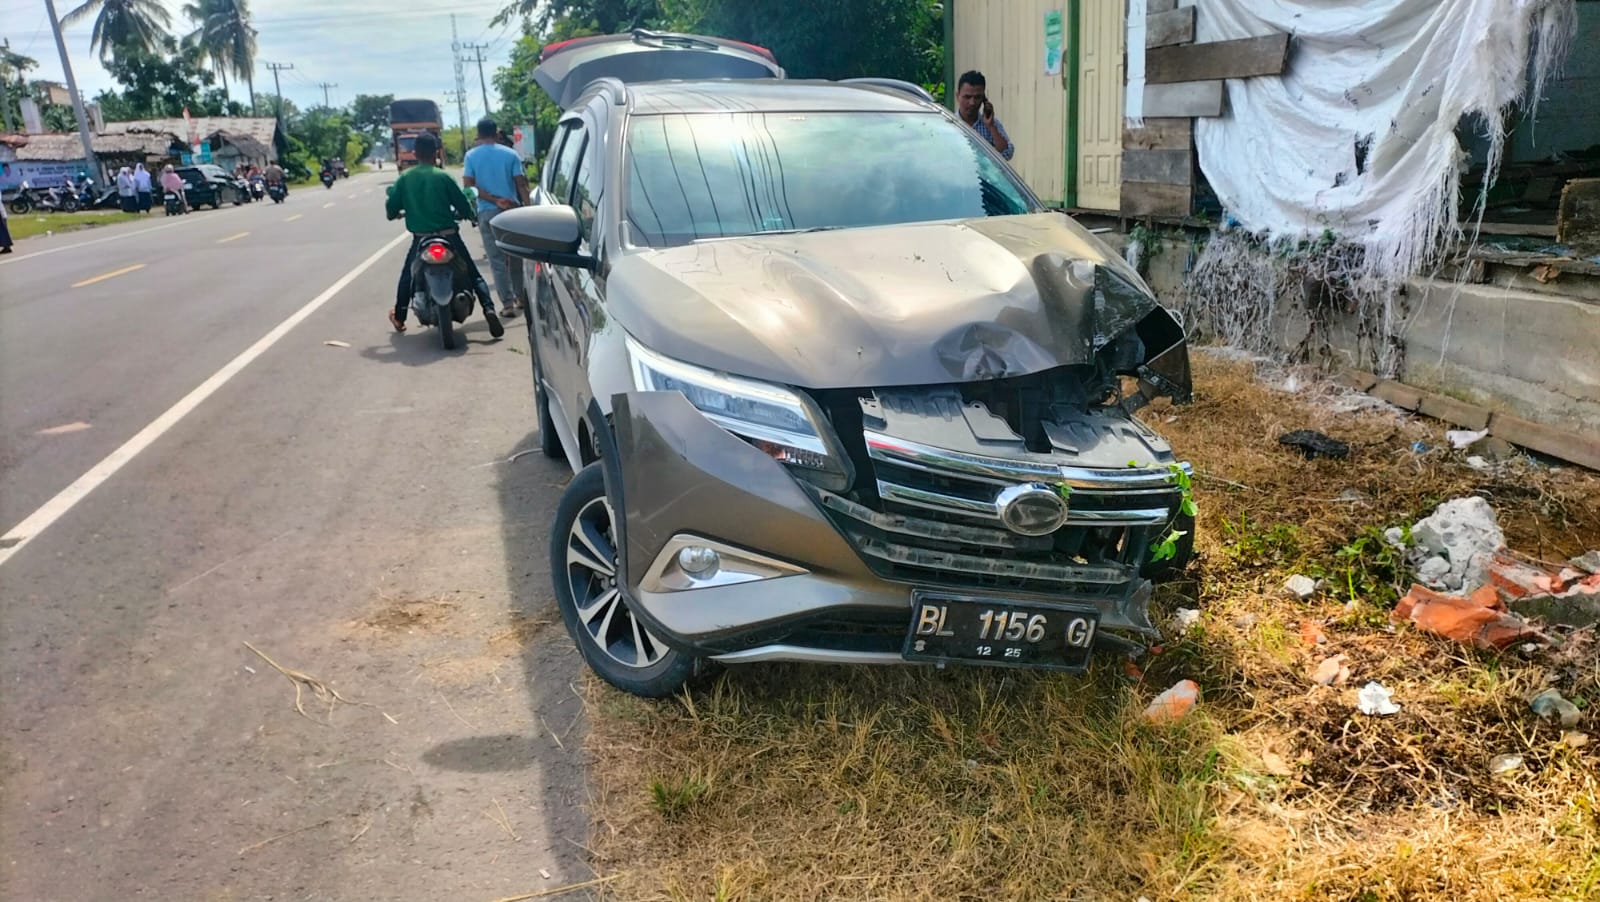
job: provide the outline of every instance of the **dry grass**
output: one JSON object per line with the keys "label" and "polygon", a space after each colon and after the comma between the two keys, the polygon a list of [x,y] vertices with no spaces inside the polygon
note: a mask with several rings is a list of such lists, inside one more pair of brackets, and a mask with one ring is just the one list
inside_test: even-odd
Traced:
{"label": "dry grass", "polygon": [[[1551,558],[1600,544],[1600,478],[1575,470],[1515,464],[1498,476],[1470,469],[1452,452],[1413,453],[1413,441],[1442,446],[1444,426],[1373,409],[1352,411],[1269,388],[1243,363],[1200,357],[1196,404],[1147,414],[1201,472],[1199,554],[1186,579],[1159,592],[1158,614],[1199,606],[1201,624],[1147,661],[1141,678],[1107,657],[1082,678],[989,670],[849,669],[779,666],[732,670],[680,701],[651,705],[593,685],[590,748],[597,759],[595,868],[619,876],[607,889],[619,899],[1103,899],[1572,900],[1600,898],[1600,819],[1595,748],[1572,749],[1528,711],[1525,696],[1548,683],[1585,702],[1600,698],[1600,663],[1593,644],[1573,643],[1560,662],[1548,656],[1488,656],[1386,624],[1396,581],[1378,543],[1356,543],[1370,529],[1411,523],[1442,500],[1474,491],[1491,498],[1514,547]],[[1181,677],[1199,681],[1204,697],[1194,715],[1170,728],[1147,727],[1138,715],[1151,697]],[[1280,432],[1317,428],[1356,446],[1347,461],[1305,461],[1276,445]],[[1374,678],[1392,689],[1402,713],[1374,719],[1355,713],[1355,688]],[[1314,688],[1307,675],[1322,656],[1348,654],[1354,675],[1344,688]],[[1293,572],[1320,573],[1330,588],[1307,604],[1285,600],[1277,588]],[[1488,761],[1502,752],[1523,755],[1523,770],[1494,777]],[[1308,648],[1301,623],[1319,624],[1327,644]]]}

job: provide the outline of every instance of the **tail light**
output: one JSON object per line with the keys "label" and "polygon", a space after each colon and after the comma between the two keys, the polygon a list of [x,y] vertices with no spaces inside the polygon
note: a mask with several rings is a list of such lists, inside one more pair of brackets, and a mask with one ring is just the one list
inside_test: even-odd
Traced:
{"label": "tail light", "polygon": [[450,262],[453,256],[451,251],[448,246],[442,243],[431,244],[424,249],[423,253],[429,263],[442,264]]}

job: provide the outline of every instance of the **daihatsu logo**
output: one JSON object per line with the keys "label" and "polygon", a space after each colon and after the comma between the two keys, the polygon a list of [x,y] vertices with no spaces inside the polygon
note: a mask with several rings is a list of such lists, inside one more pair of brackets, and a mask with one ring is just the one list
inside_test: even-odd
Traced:
{"label": "daihatsu logo", "polygon": [[1051,486],[1040,483],[1030,483],[1007,488],[998,495],[996,503],[1000,519],[1007,529],[1017,534],[1027,536],[1042,536],[1052,533],[1065,524],[1069,512],[1066,500]]}

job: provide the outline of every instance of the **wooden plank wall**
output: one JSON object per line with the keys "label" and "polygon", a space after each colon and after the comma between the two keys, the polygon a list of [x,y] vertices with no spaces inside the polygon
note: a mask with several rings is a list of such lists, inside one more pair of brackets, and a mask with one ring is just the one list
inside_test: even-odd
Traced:
{"label": "wooden plank wall", "polygon": [[1233,41],[1194,43],[1197,15],[1205,14],[1194,5],[1177,6],[1178,0],[1147,0],[1144,112],[1144,128],[1123,130],[1121,214],[1131,217],[1186,217],[1191,213],[1198,165],[1194,145],[1194,118],[1224,115],[1224,79],[1280,75],[1287,64],[1289,35],[1279,34]]}

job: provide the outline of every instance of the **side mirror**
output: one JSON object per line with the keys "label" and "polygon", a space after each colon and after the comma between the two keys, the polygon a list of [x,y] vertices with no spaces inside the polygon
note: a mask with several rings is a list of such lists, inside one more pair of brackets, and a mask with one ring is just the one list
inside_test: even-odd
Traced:
{"label": "side mirror", "polygon": [[516,256],[549,264],[593,269],[597,263],[593,257],[580,254],[578,250],[582,237],[580,220],[574,207],[562,205],[520,206],[499,214],[491,221],[491,228],[497,245],[501,250]]}

